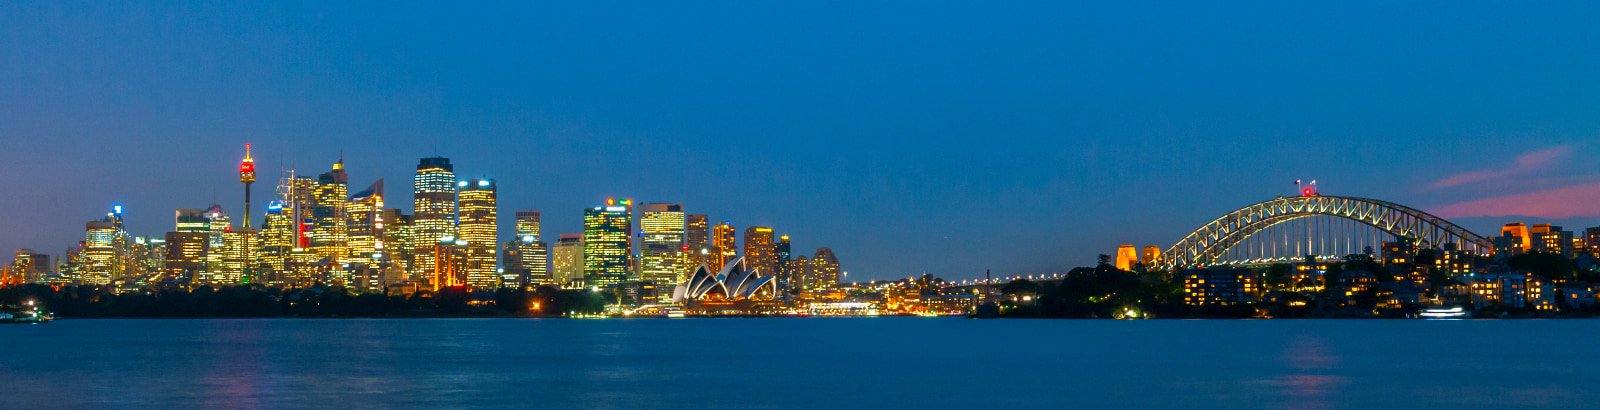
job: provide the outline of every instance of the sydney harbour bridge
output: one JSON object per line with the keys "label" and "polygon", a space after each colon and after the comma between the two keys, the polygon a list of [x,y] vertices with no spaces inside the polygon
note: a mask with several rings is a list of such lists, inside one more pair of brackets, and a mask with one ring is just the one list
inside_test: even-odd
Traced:
{"label": "sydney harbour bridge", "polygon": [[1493,251],[1493,242],[1447,220],[1407,206],[1369,198],[1326,196],[1308,190],[1306,195],[1276,198],[1247,206],[1221,216],[1195,230],[1163,252],[1159,265],[1166,268],[1183,268],[1228,265],[1255,265],[1304,260],[1308,255],[1320,259],[1341,258],[1346,255],[1373,252],[1397,238],[1408,238],[1416,248],[1453,249],[1486,255]]}

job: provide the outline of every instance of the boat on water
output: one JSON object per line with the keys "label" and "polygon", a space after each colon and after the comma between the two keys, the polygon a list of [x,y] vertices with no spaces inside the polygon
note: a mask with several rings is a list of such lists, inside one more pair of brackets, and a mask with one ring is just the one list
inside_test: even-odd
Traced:
{"label": "boat on water", "polygon": [[13,323],[47,323],[55,318],[29,301],[26,305],[26,310],[13,312],[7,311],[0,311],[0,324]]}
{"label": "boat on water", "polygon": [[1423,309],[1421,312],[1417,313],[1417,317],[1422,319],[1441,320],[1470,318],[1470,313],[1463,308],[1458,306],[1449,308],[1433,308]]}
{"label": "boat on water", "polygon": [[54,319],[47,315],[33,314],[24,314],[0,313],[0,324],[15,323],[46,323]]}

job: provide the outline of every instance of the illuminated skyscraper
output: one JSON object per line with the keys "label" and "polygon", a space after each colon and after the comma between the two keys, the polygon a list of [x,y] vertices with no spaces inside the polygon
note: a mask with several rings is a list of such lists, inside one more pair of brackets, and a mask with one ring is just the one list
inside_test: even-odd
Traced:
{"label": "illuminated skyscraper", "polygon": [[249,263],[249,250],[253,247],[254,229],[247,227],[231,228],[223,233],[224,242],[221,263],[221,269],[211,275],[211,284],[215,286],[232,286],[250,282],[255,279],[249,277],[247,267]]}
{"label": "illuminated skyscraper", "polygon": [[165,270],[162,282],[171,283],[179,285],[193,283],[197,285],[205,280],[206,264],[209,249],[209,234],[202,231],[184,231],[182,232],[167,232],[164,238],[166,243],[166,254],[164,260]]}
{"label": "illuminated skyscraper", "polygon": [[550,256],[548,245],[541,238],[541,215],[539,211],[524,210],[515,212],[515,238],[506,244],[506,251],[503,257],[507,272],[514,272],[523,284],[536,285],[553,283],[548,261]]}
{"label": "illuminated skyscraper", "polygon": [[131,241],[127,231],[123,231],[122,216],[122,205],[115,205],[106,217],[83,225],[83,240],[74,259],[70,260],[73,281],[85,285],[109,285],[113,282],[123,283],[138,271],[129,268],[133,260],[130,255]]}
{"label": "illuminated skyscraper", "polygon": [[279,188],[280,199],[285,206],[285,213],[289,214],[294,232],[292,248],[304,248],[308,250],[311,246],[311,237],[315,222],[313,215],[317,202],[318,181],[316,178],[295,176],[295,171],[291,169],[287,178],[283,181]]}
{"label": "illuminated skyscraper", "polygon": [[410,275],[412,280],[421,282],[433,276],[435,257],[433,252],[438,243],[448,237],[453,239],[455,232],[457,208],[456,204],[457,188],[453,167],[448,158],[432,157],[421,159],[414,177],[414,205],[411,228],[411,240],[414,245]]}
{"label": "illuminated skyscraper", "polygon": [[836,286],[842,278],[842,269],[839,261],[831,249],[825,247],[817,249],[814,256],[810,259],[807,273],[812,278],[806,283],[814,289],[827,289]]}
{"label": "illuminated skyscraper", "polygon": [[465,286],[467,278],[467,269],[470,264],[467,241],[448,237],[435,244],[435,249],[429,253],[434,256],[432,276],[429,280],[435,292],[447,287],[453,288]]}
{"label": "illuminated skyscraper", "polygon": [[630,273],[632,249],[631,237],[632,227],[632,208],[631,200],[623,200],[607,199],[606,206],[587,209],[584,213],[584,232],[583,245],[584,279],[589,285],[604,286],[611,286],[630,279]]}
{"label": "illuminated skyscraper", "polygon": [[[658,288],[675,286],[687,276],[687,258],[685,240],[686,217],[681,204],[659,203],[642,204],[641,226],[643,235],[640,241],[640,279],[654,282]],[[670,302],[671,295],[667,292],[658,292],[665,302]]]}
{"label": "illuminated skyscraper", "polygon": [[552,258],[552,282],[563,287],[570,287],[581,282],[584,277],[585,264],[584,259],[583,234],[570,233],[560,235],[551,250]]}
{"label": "illuminated skyscraper", "polygon": [[[182,285],[199,285],[206,281],[211,258],[210,254],[214,249],[212,243],[211,215],[207,210],[195,209],[180,209],[175,211],[174,231],[167,233],[164,238],[167,243],[167,252],[165,263],[164,281]],[[222,252],[219,245],[215,252]]]}
{"label": "illuminated skyscraper", "polygon": [[530,237],[535,241],[542,241],[541,232],[541,212],[534,210],[522,210],[514,212],[515,222],[514,231],[517,238]]}
{"label": "illuminated skyscraper", "polygon": [[[734,227],[725,221],[713,228],[711,240],[711,253],[712,257],[708,259],[708,267],[713,271],[718,271],[725,265],[736,259],[738,250],[736,242],[736,232]],[[765,272],[761,274],[769,274]]]}
{"label": "illuminated skyscraper", "polygon": [[207,233],[211,232],[209,225],[211,219],[206,210],[196,209],[179,209],[175,211],[175,232],[188,232]]}
{"label": "illuminated skyscraper", "polygon": [[141,237],[130,237],[132,241],[129,254],[130,260],[128,270],[133,279],[124,285],[135,289],[148,288],[153,285],[158,285],[162,278],[161,274],[164,270],[164,261],[166,244],[163,238]]}
{"label": "illuminated skyscraper", "polygon": [[113,263],[116,257],[114,242],[118,231],[110,220],[98,220],[85,223],[85,238],[80,256],[82,261],[79,269],[75,272],[75,282],[88,285],[107,285],[111,283],[114,275]]}
{"label": "illuminated skyscraper", "polygon": [[707,216],[703,214],[687,214],[685,225],[685,247],[692,257],[691,263],[686,268],[690,275],[700,265],[711,265],[711,242],[710,227]]}
{"label": "illuminated skyscraper", "polygon": [[20,249],[15,252],[13,261],[9,268],[12,275],[16,276],[23,283],[36,283],[42,279],[50,270],[50,258],[47,254],[37,253],[30,249]]}
{"label": "illuminated skyscraper", "polygon": [[793,258],[790,237],[787,235],[780,235],[774,247],[777,263],[777,267],[774,273],[778,289],[784,291],[798,287],[797,283],[803,280],[795,275],[797,270],[793,263]]}
{"label": "illuminated skyscraper", "polygon": [[400,267],[402,275],[400,279],[392,282],[395,283],[407,279],[407,272],[411,272],[412,255],[416,247],[412,239],[412,217],[395,208],[386,208],[381,212],[382,224],[382,234],[384,241],[384,254],[392,265]]}
{"label": "illuminated skyscraper", "polygon": [[342,263],[349,258],[351,248],[348,227],[349,223],[348,206],[348,178],[342,159],[335,163],[330,171],[319,176],[316,194],[316,205],[313,209],[312,216],[316,223],[311,233],[311,250],[319,257],[328,261],[330,272],[336,282],[343,283],[345,278],[339,277],[343,275]]}
{"label": "illuminated skyscraper", "polygon": [[820,285],[812,282],[817,280],[810,270],[810,259],[804,255],[799,255],[789,262],[789,268],[790,273],[795,279],[791,285],[792,289],[805,290],[813,290],[821,288]]}
{"label": "illuminated skyscraper", "polygon": [[492,179],[471,179],[458,183],[459,212],[458,239],[466,242],[467,264],[465,271],[466,284],[475,289],[493,289],[499,287],[501,279],[497,271],[497,209],[496,187]]}
{"label": "illuminated skyscraper", "polygon": [[764,275],[775,275],[777,271],[777,260],[773,229],[769,227],[753,226],[746,229],[744,235],[744,259],[748,266]]}
{"label": "illuminated skyscraper", "polygon": [[347,224],[349,234],[350,248],[349,261],[374,265],[379,261],[388,259],[383,255],[385,251],[384,234],[384,179],[379,179],[364,190],[351,196],[349,203]]}
{"label": "illuminated skyscraper", "polygon": [[266,270],[259,275],[263,277],[262,283],[279,286],[283,285],[285,280],[284,273],[287,269],[287,261],[296,244],[295,230],[295,222],[291,213],[286,210],[283,202],[274,200],[268,204],[261,231],[258,237],[259,249],[257,256],[260,265]]}
{"label": "illuminated skyscraper", "polygon": [[205,210],[204,215],[206,221],[204,225],[207,230],[208,238],[208,249],[206,253],[206,263],[204,275],[197,277],[200,284],[210,284],[219,282],[218,278],[226,275],[226,233],[232,229],[230,217],[225,213],[220,205],[214,204]]}

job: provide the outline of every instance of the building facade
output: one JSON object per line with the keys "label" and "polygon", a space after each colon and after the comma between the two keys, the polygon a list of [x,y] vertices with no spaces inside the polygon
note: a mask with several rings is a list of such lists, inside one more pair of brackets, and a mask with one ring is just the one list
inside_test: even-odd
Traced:
{"label": "building facade", "polygon": [[632,279],[631,259],[633,248],[631,239],[632,227],[632,207],[631,200],[621,200],[607,199],[606,205],[585,210],[584,217],[583,257],[585,282],[589,285],[607,287]]}
{"label": "building facade", "polygon": [[764,275],[772,275],[777,272],[778,262],[776,251],[774,232],[772,228],[761,226],[751,226],[744,231],[744,261],[753,269]]}
{"label": "building facade", "polygon": [[[686,217],[681,204],[661,203],[651,203],[640,206],[642,213],[640,223],[642,231],[640,242],[640,280],[653,282],[658,288],[665,288],[678,283],[688,274],[688,255],[686,251]],[[663,292],[658,292],[664,301],[671,298]]]}
{"label": "building facade", "polygon": [[459,211],[459,221],[457,239],[466,242],[467,264],[465,268],[466,284],[474,289],[483,290],[494,289],[500,286],[501,278],[497,269],[498,244],[497,235],[497,187],[492,179],[470,179],[458,183]]}
{"label": "building facade", "polygon": [[582,286],[585,269],[584,259],[583,234],[570,233],[560,235],[551,250],[552,268],[552,282],[561,287],[575,287]]}

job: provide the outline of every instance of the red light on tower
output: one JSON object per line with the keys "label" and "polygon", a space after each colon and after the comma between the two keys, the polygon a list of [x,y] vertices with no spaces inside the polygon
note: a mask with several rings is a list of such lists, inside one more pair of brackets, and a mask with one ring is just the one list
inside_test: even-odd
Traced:
{"label": "red light on tower", "polygon": [[1295,183],[1299,189],[1301,195],[1305,197],[1319,196],[1316,186],[1317,182],[1313,180],[1308,183],[1304,183],[1300,180],[1296,179]]}
{"label": "red light on tower", "polygon": [[239,166],[240,178],[240,182],[247,183],[254,182],[256,179],[256,173],[253,159],[250,153],[250,144],[246,144],[246,154]]}

